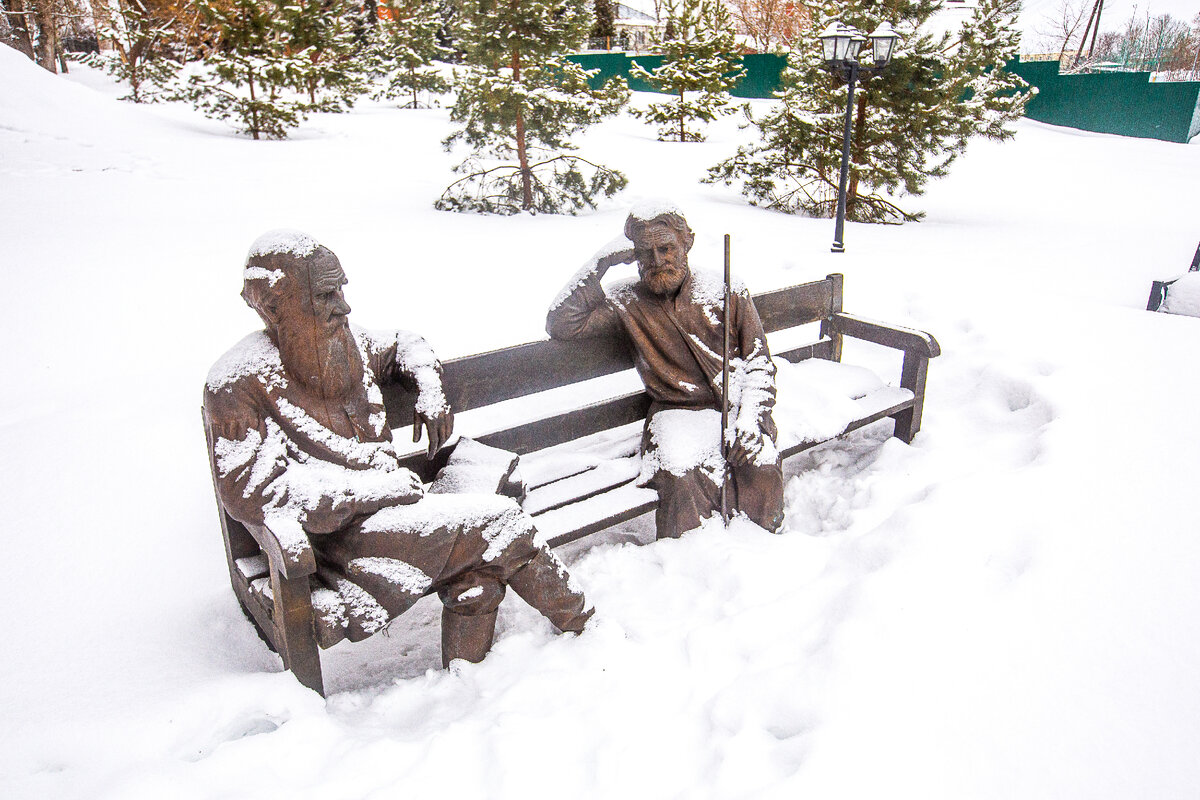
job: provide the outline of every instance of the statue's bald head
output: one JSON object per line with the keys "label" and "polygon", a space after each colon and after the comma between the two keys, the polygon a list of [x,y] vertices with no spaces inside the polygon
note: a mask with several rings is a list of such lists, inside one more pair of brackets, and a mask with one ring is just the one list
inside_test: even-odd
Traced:
{"label": "statue's bald head", "polygon": [[[335,291],[340,295],[340,288],[346,280],[337,256],[309,235],[292,230],[274,230],[260,236],[249,249],[244,269],[242,297],[263,319],[268,328],[278,327],[280,312],[302,310],[312,312],[318,311],[318,295]],[[342,316],[350,310],[347,305]]]}

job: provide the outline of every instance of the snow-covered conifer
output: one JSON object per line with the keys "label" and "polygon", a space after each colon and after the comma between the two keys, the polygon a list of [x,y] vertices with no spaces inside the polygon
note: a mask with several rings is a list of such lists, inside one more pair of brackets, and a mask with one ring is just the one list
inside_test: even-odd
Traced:
{"label": "snow-covered conifer", "polygon": [[208,30],[214,41],[210,50],[202,60],[200,72],[191,76],[185,96],[198,108],[211,117],[230,120],[254,138],[284,138],[288,130],[298,125],[313,106],[295,94],[295,88],[308,86],[315,68],[308,50],[294,51],[290,46],[290,20],[280,0],[233,0],[219,4],[202,0],[199,4]]}
{"label": "snow-covered conifer", "polygon": [[634,62],[630,74],[643,79],[659,90],[675,96],[670,100],[632,111],[635,115],[659,126],[658,139],[666,141],[701,141],[704,137],[696,125],[735,112],[729,92],[744,72],[735,53],[736,43],[731,15],[723,0],[666,0],[665,5],[671,36],[656,40],[664,58],[661,65],[650,72]]}
{"label": "snow-covered conifer", "polygon": [[384,79],[385,84],[375,95],[376,99],[405,97],[404,108],[420,108],[419,94],[442,94],[449,90],[450,84],[432,63],[450,56],[450,51],[438,44],[438,33],[443,21],[437,5],[421,0],[388,0],[382,5],[383,13],[373,32],[370,56],[372,73]]}
{"label": "snow-covered conifer", "polygon": [[311,65],[298,78],[299,83],[294,88],[308,95],[308,104],[313,110],[338,111],[349,109],[355,100],[368,90],[368,79],[362,60],[363,9],[353,0],[289,0],[281,5],[283,20],[287,28],[289,52],[304,52]]}
{"label": "snow-covered conifer", "polygon": [[171,18],[163,15],[160,9],[149,7],[140,0],[120,0],[104,10],[108,13],[103,17],[97,15],[100,23],[97,33],[98,39],[110,42],[114,48],[110,51],[87,54],[81,61],[102,70],[130,86],[130,93],[122,98],[136,103],[153,102],[178,74],[181,65],[170,57],[166,49],[175,38]]}
{"label": "snow-covered conifer", "polygon": [[589,73],[563,56],[579,48],[593,23],[587,0],[523,0],[517,4],[492,0],[463,0],[458,42],[466,54],[466,68],[455,72],[457,95],[450,119],[462,126],[443,142],[448,150],[461,143],[470,147],[472,152],[456,170],[464,176],[451,185],[435,205],[442,209],[508,214],[523,212],[574,213],[622,189],[627,179],[620,173],[575,154],[571,136],[619,110],[630,96],[624,79],[611,79],[602,88],[589,87]]}
{"label": "snow-covered conifer", "polygon": [[594,22],[589,35],[600,44],[608,45],[616,35],[615,21],[617,8],[611,0],[593,0],[594,16]]}
{"label": "snow-covered conifer", "polygon": [[890,65],[879,74],[861,79],[856,89],[852,132],[850,176],[846,209],[847,219],[868,222],[892,222],[918,219],[923,215],[900,208],[895,202],[896,195],[921,195],[928,180],[944,176],[974,134],[1003,141],[1014,134],[1006,125],[1021,115],[1030,94],[1024,81],[1003,68],[1019,52],[1015,24],[1020,0],[980,0],[961,30],[934,35],[924,25],[941,6],[940,0],[903,0],[884,9],[870,0],[813,4],[817,23],[804,42],[792,50],[777,96],[783,102],[750,124],[761,136],[760,142],[740,147],[736,154],[710,169],[707,181],[736,185],[753,203],[792,213],[832,216],[836,211],[847,87],[844,78],[826,72],[817,35],[835,18],[868,33],[887,20],[902,37]]}

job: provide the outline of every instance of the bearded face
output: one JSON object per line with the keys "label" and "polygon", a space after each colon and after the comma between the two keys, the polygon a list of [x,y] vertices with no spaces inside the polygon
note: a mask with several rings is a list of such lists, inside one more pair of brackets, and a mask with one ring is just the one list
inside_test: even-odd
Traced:
{"label": "bearded face", "polygon": [[663,223],[656,223],[647,226],[640,234],[635,242],[634,254],[638,264],[639,276],[650,291],[661,296],[669,296],[677,292],[688,275],[687,247],[683,234]]}
{"label": "bearded face", "polygon": [[346,279],[336,255],[321,247],[314,255],[303,259],[293,259],[284,271],[287,276],[285,289],[272,301],[272,329],[286,373],[313,394],[323,399],[342,401],[361,388],[365,368],[348,324],[349,307],[341,291]]}

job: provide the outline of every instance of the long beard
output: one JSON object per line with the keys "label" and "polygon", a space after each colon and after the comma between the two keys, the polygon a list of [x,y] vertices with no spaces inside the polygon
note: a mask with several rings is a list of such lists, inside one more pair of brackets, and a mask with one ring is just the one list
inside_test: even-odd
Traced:
{"label": "long beard", "polygon": [[343,326],[331,332],[306,331],[304,335],[288,335],[281,329],[278,333],[280,355],[287,374],[311,393],[324,400],[344,401],[356,391],[361,391],[364,372],[363,363],[353,336],[348,327]]}
{"label": "long beard", "polygon": [[657,295],[668,295],[678,290],[686,277],[686,269],[682,267],[675,267],[671,268],[662,268],[654,270],[644,270],[640,276],[650,291]]}

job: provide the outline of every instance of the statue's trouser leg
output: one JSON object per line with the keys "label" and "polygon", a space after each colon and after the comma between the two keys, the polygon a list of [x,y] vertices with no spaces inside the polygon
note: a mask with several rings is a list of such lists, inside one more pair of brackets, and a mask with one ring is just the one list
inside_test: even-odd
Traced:
{"label": "statue's trouser leg", "polygon": [[[659,503],[656,512],[657,538],[677,538],[686,531],[699,527],[703,519],[721,513],[720,486],[709,478],[708,473],[700,469],[693,469],[679,477],[665,470],[656,473],[650,485],[658,491]],[[746,464],[733,470],[728,501],[732,512],[740,512],[768,531],[778,531],[783,519],[783,477],[781,464],[777,461],[767,465]]]}
{"label": "statue's trouser leg", "polygon": [[[580,632],[592,613],[582,592],[573,587],[564,566],[547,548],[536,543],[534,524],[512,501],[505,511],[491,519],[479,530],[464,531],[452,550],[442,577],[435,583],[447,612],[454,620],[443,614],[443,642],[446,642],[445,626],[449,620],[455,631],[464,630],[463,618],[479,617],[490,614],[492,619],[487,629],[489,647],[495,612],[509,585],[523,599],[546,617],[561,631]],[[485,624],[480,620],[478,627],[482,634]]]}
{"label": "statue's trouser leg", "polygon": [[[449,659],[469,651],[475,661],[488,651],[496,611],[509,584],[525,599],[562,630],[579,630],[588,616],[582,594],[569,587],[565,570],[553,555],[536,543],[533,521],[509,498],[475,495],[432,495],[413,505],[388,509],[343,534],[322,538],[320,559],[330,588],[344,582],[351,593],[362,591],[367,595],[345,606],[351,618],[344,631],[332,629],[331,642],[343,636],[356,641],[378,630],[387,619],[402,613],[430,589],[437,592],[449,615],[442,618],[449,624]],[[359,623],[356,609],[372,606],[374,601],[383,621],[370,617],[370,630]],[[424,585],[414,584],[413,577],[425,577]]]}
{"label": "statue's trouser leg", "polygon": [[720,512],[720,487],[711,480],[707,473],[700,469],[691,469],[681,476],[673,474],[666,470],[659,470],[648,485],[657,490],[659,499],[655,517],[657,539],[677,538],[685,532],[699,527],[703,519]]}
{"label": "statue's trouser leg", "polygon": [[580,632],[594,612],[594,608],[588,606],[583,592],[574,587],[563,563],[543,545],[527,564],[511,576],[508,583],[518,595],[547,618],[562,632]]}
{"label": "statue's trouser leg", "polygon": [[782,526],[784,511],[784,482],[781,462],[777,459],[774,463],[760,466],[750,463],[734,469],[731,482],[731,508],[743,513],[758,525],[768,531],[775,532]]}
{"label": "statue's trouser leg", "polygon": [[505,578],[528,558],[518,538],[510,546],[489,562],[482,561],[488,545],[477,528],[465,527],[460,530],[442,572],[434,582],[443,605],[441,642],[443,667],[448,667],[451,660],[462,659],[474,663],[481,662],[489,651],[493,641],[498,607],[506,592]]}
{"label": "statue's trouser leg", "polygon": [[496,623],[497,611],[469,616],[457,613],[445,606],[442,613],[442,633],[441,638],[443,667],[448,667],[451,660],[461,659],[474,663],[482,661],[489,651],[492,645]]}

